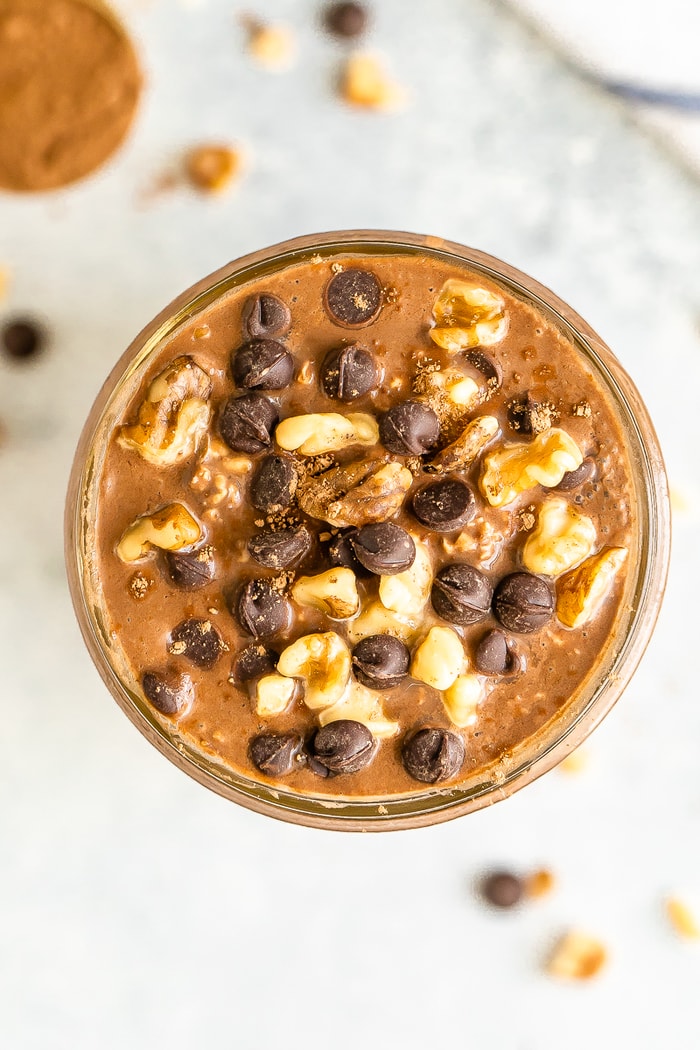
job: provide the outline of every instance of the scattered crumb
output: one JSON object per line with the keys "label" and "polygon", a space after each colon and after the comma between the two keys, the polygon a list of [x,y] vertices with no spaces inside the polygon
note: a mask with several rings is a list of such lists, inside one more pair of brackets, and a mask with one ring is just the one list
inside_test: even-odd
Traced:
{"label": "scattered crumb", "polygon": [[546,869],[541,869],[530,874],[525,881],[525,896],[532,898],[540,898],[551,893],[555,887],[556,883],[556,879],[552,872]]}
{"label": "scattered crumb", "polygon": [[584,771],[589,764],[589,753],[581,748],[572,752],[563,759],[559,765],[559,769],[563,772],[570,775],[575,775]]}
{"label": "scattered crumb", "polygon": [[245,29],[248,35],[247,48],[249,54],[257,64],[271,72],[282,72],[288,70],[294,63],[297,51],[296,40],[292,30],[288,27],[276,24],[265,24],[249,16],[244,16],[242,20]]}
{"label": "scattered crumb", "polygon": [[665,907],[667,918],[677,934],[686,939],[700,939],[700,922],[689,906],[678,898],[670,896],[665,903]]}
{"label": "scattered crumb", "polygon": [[333,262],[330,267],[332,273],[337,274],[342,272],[344,268],[342,264],[338,262]]}
{"label": "scattered crumb", "polygon": [[242,162],[240,152],[229,146],[210,144],[193,147],[187,154],[185,160],[185,169],[188,181],[196,188],[206,193],[217,193],[227,188],[240,173]]}
{"label": "scattered crumb", "polygon": [[534,527],[536,523],[536,518],[533,507],[529,507],[521,510],[518,514],[518,531],[531,531]]}
{"label": "scattered crumb", "polygon": [[552,977],[571,980],[587,980],[597,975],[607,962],[607,950],[599,940],[585,933],[573,929],[560,938],[545,965],[545,972]]}
{"label": "scattered crumb", "polygon": [[196,340],[206,339],[210,337],[211,333],[209,325],[205,324],[194,329],[193,338]]}
{"label": "scattered crumb", "polygon": [[571,411],[573,416],[585,418],[590,418],[592,411],[590,404],[585,399],[573,405]]}
{"label": "scattered crumb", "polygon": [[341,96],[350,104],[370,109],[391,110],[400,107],[405,101],[405,92],[401,86],[392,79],[386,71],[382,62],[377,56],[366,54],[354,54],[347,59],[341,76]]}
{"label": "scattered crumb", "polygon": [[133,597],[137,600],[144,599],[153,582],[140,573],[136,573],[131,579],[129,583],[129,589]]}
{"label": "scattered crumb", "polygon": [[394,305],[400,300],[400,292],[395,286],[386,286],[383,290],[384,303],[388,305]]}

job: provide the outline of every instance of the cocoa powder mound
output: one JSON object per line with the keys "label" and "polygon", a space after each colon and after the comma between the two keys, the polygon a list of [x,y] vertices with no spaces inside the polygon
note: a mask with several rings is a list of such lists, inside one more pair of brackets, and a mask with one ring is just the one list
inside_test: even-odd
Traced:
{"label": "cocoa powder mound", "polygon": [[76,181],[99,167],[122,142],[133,120],[143,80],[134,49],[124,29],[107,6],[98,0],[0,0],[0,189],[27,192],[50,190]]}

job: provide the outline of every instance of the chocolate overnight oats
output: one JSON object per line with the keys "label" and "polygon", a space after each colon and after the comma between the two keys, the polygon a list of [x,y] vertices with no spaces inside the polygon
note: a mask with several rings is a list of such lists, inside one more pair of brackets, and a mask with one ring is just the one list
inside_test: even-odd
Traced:
{"label": "chocolate overnight oats", "polygon": [[249,799],[286,800],[287,809],[358,806],[379,815],[410,813],[416,796],[433,816],[444,804],[500,791],[522,764],[549,753],[590,709],[591,697],[623,676],[617,665],[648,582],[648,512],[640,506],[640,469],[627,415],[605,372],[549,308],[486,266],[439,247],[342,242],[270,256],[181,313],[170,331],[150,340],[102,411],[89,479],[82,475],[83,599],[92,610],[114,678],[154,737],[221,782],[247,785]]}

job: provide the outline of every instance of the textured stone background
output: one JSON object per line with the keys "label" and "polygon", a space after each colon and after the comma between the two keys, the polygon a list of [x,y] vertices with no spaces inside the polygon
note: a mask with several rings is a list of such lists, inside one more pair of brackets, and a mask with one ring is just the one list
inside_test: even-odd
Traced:
{"label": "textured stone background", "polygon": [[[410,105],[395,116],[353,112],[337,100],[332,89],[341,49],[315,30],[316,5],[297,0],[267,0],[258,11],[295,27],[301,52],[292,72],[275,75],[258,70],[246,57],[231,1],[121,0],[150,78],[145,104],[127,147],[103,173],[63,193],[31,199],[0,195],[0,261],[14,277],[0,317],[24,309],[44,315],[54,335],[46,357],[24,368],[0,364],[0,415],[7,435],[0,453],[0,705],[0,1042],[13,1050],[143,1050],[211,1045],[237,1047],[472,1046],[516,1050],[589,1050],[590,1046],[696,1047],[699,945],[682,944],[665,923],[662,901],[670,891],[700,903],[700,713],[697,693],[700,329],[700,191],[690,175],[637,127],[625,107],[586,83],[503,5],[480,0],[381,0],[370,39],[411,93]],[[673,569],[659,629],[630,690],[587,745],[587,768],[577,776],[556,772],[491,810],[433,829],[387,836],[341,836],[294,828],[247,813],[198,787],[146,744],[112,703],[84,651],[70,608],[62,567],[62,506],[71,457],[86,412],[111,365],[142,325],[188,284],[236,255],[296,234],[357,225],[434,233],[482,248],[537,276],[583,314],[616,351],[644,394],[659,430],[677,503]],[[148,191],[184,148],[209,137],[244,143],[250,152],[249,171],[233,193],[210,201],[184,189],[153,196]],[[555,871],[557,892],[514,913],[492,914],[471,893],[477,872],[495,864]],[[572,924],[599,935],[611,948],[609,969],[587,986],[559,986],[541,972],[552,938]]]}

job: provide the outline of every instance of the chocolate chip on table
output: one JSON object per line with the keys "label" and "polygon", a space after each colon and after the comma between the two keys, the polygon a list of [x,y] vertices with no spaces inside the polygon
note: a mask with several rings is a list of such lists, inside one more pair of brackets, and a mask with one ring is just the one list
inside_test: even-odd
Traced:
{"label": "chocolate chip on table", "polygon": [[526,435],[537,435],[552,427],[558,418],[558,413],[555,406],[550,402],[540,402],[534,399],[531,394],[528,392],[511,400],[507,407],[507,417],[511,429],[518,433]]}
{"label": "chocolate chip on table", "polygon": [[510,908],[518,904],[524,895],[524,885],[522,879],[510,872],[498,870],[487,874],[480,881],[479,890],[484,899],[490,904],[499,908]]}
{"label": "chocolate chip on table", "polygon": [[413,564],[416,552],[414,541],[406,530],[390,522],[368,524],[349,536],[349,540],[356,557],[363,566],[372,573],[379,575],[395,575],[407,569]]}
{"label": "chocolate chip on table", "polygon": [[215,564],[212,547],[208,545],[192,551],[172,551],[164,552],[164,559],[167,572],[172,581],[179,587],[186,590],[193,590],[203,587],[213,579],[215,574]]}
{"label": "chocolate chip on table", "polygon": [[538,577],[526,572],[516,572],[503,578],[495,589],[493,601],[493,610],[496,617],[507,630],[517,633],[532,633],[543,627],[550,619],[554,610],[554,596],[550,586]]}
{"label": "chocolate chip on table", "polygon": [[1,334],[2,347],[7,356],[17,359],[26,359],[32,357],[42,349],[44,344],[44,332],[38,324],[29,318],[16,318],[3,326]]}
{"label": "chocolate chip on table", "polygon": [[267,397],[255,393],[251,393],[238,397],[232,396],[225,402],[219,418],[219,431],[223,441],[233,450],[253,455],[271,446],[272,432],[278,421],[279,415],[277,406]]}
{"label": "chocolate chip on table", "polygon": [[491,393],[502,385],[502,370],[499,364],[491,357],[481,350],[473,350],[465,353],[465,360],[476,370],[482,374],[487,381],[487,385]]}
{"label": "chocolate chip on table", "polygon": [[172,630],[168,649],[171,654],[184,656],[198,667],[208,670],[214,666],[224,648],[224,642],[219,633],[210,620],[203,618],[190,618],[180,623]]}
{"label": "chocolate chip on table", "polygon": [[417,731],[404,741],[402,749],[402,759],[404,767],[411,777],[424,783],[434,783],[448,779],[457,775],[463,765],[465,754],[464,742],[460,736],[442,728],[427,727]]}
{"label": "chocolate chip on table", "polygon": [[335,536],[328,544],[326,550],[331,565],[349,568],[360,578],[366,578],[373,575],[356,557],[351,540],[358,530],[353,529]]}
{"label": "chocolate chip on table", "polygon": [[431,602],[436,613],[448,622],[464,626],[475,623],[483,619],[489,614],[493,595],[493,589],[487,577],[474,567],[464,563],[452,563],[443,567],[434,578],[431,593]]}
{"label": "chocolate chip on table", "polygon": [[249,491],[250,502],[255,508],[269,514],[285,510],[291,505],[298,483],[298,475],[292,457],[273,453],[261,459],[251,480]]}
{"label": "chocolate chip on table", "polygon": [[321,386],[326,396],[348,403],[366,394],[376,386],[378,377],[375,361],[369,350],[357,344],[333,349],[324,358],[321,369]]}
{"label": "chocolate chip on table", "polygon": [[379,422],[380,441],[388,451],[398,455],[422,455],[436,445],[439,438],[440,426],[436,413],[427,405],[415,400],[409,400],[396,404],[386,412]]}
{"label": "chocolate chip on table", "polygon": [[327,284],[325,292],[325,306],[332,320],[345,327],[361,327],[369,324],[375,319],[381,307],[381,285],[375,274],[367,270],[356,268],[347,268],[334,275]]}
{"label": "chocolate chip on table", "polygon": [[311,550],[312,542],[312,537],[308,529],[304,525],[293,528],[281,529],[277,531],[266,531],[251,537],[248,541],[247,548],[252,558],[259,564],[265,567],[275,569],[284,569],[289,568],[296,564]]}
{"label": "chocolate chip on table", "polygon": [[347,719],[341,719],[327,724],[316,732],[310,744],[310,750],[314,759],[332,774],[355,773],[367,766],[373,757],[377,748],[376,743],[369,729],[362,723]]}
{"label": "chocolate chip on table", "polygon": [[352,654],[352,667],[355,677],[364,685],[373,689],[389,689],[398,685],[407,676],[410,663],[410,653],[407,647],[399,638],[386,634],[377,634],[362,639],[354,648]]}
{"label": "chocolate chip on table", "polygon": [[563,491],[571,491],[594,479],[595,478],[597,469],[595,460],[591,457],[586,457],[582,462],[579,467],[564,474],[561,482],[556,486],[554,490]]}
{"label": "chocolate chip on table", "polygon": [[268,339],[258,339],[245,345],[233,352],[231,360],[232,373],[236,385],[244,389],[277,390],[284,389],[292,382],[294,375],[294,361],[291,354],[282,343]]}
{"label": "chocolate chip on table", "polygon": [[141,682],[143,691],[146,698],[160,713],[167,715],[176,715],[188,707],[192,700],[192,684],[187,675],[171,676],[149,671],[143,674]]}
{"label": "chocolate chip on table", "polygon": [[267,637],[287,630],[292,623],[292,609],[290,603],[275,585],[275,581],[263,578],[248,581],[240,592],[237,604],[238,619],[244,629],[255,637]]}
{"label": "chocolate chip on table", "polygon": [[262,734],[254,738],[249,745],[249,755],[254,766],[261,772],[272,777],[279,777],[288,774],[293,768],[303,746],[302,737],[298,734],[290,732],[281,734]]}
{"label": "chocolate chip on table", "polygon": [[344,2],[337,2],[329,4],[323,12],[323,22],[326,29],[334,35],[350,39],[362,35],[368,25],[368,11],[364,5],[350,0],[344,0]]}
{"label": "chocolate chip on table", "polygon": [[233,660],[229,679],[236,683],[243,684],[270,673],[275,669],[279,658],[277,653],[268,647],[261,644],[252,644],[240,651]]}
{"label": "chocolate chip on table", "polygon": [[276,296],[268,293],[248,297],[243,307],[242,314],[242,322],[243,330],[253,339],[268,338],[285,334],[291,326],[292,320],[291,312],[286,304]]}
{"label": "chocolate chip on table", "polygon": [[459,479],[448,477],[431,482],[420,489],[414,495],[412,501],[413,512],[419,521],[427,528],[433,531],[443,533],[450,532],[463,527],[474,515],[476,507],[474,496],[468,485]]}
{"label": "chocolate chip on table", "polygon": [[518,674],[523,668],[522,659],[514,648],[512,642],[505,633],[499,629],[493,629],[486,633],[477,645],[474,654],[474,664],[477,671],[485,675],[510,677]]}

